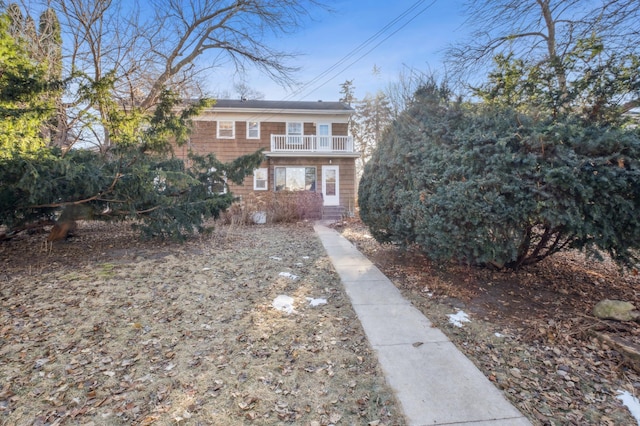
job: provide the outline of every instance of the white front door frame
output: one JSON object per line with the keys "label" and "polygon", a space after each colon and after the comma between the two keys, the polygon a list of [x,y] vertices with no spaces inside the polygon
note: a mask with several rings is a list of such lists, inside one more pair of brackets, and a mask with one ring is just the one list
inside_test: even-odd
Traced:
{"label": "white front door frame", "polygon": [[339,165],[322,165],[322,183],[323,205],[326,206],[336,206],[340,205],[339,192]]}

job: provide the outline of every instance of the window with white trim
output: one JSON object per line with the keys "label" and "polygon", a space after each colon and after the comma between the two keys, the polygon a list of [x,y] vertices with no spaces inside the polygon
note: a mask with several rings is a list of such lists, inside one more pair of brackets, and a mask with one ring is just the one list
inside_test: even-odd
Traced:
{"label": "window with white trim", "polygon": [[260,122],[254,121],[248,121],[247,124],[247,136],[246,134],[247,139],[259,139],[260,137]]}
{"label": "window with white trim", "polygon": [[274,167],[275,190],[278,191],[284,190],[291,191],[298,191],[303,190],[316,191],[316,167]]}
{"label": "window with white trim", "polygon": [[287,122],[287,143],[292,144],[303,144],[303,122]]}
{"label": "window with white trim", "polygon": [[268,168],[259,168],[254,170],[254,190],[268,190]]}
{"label": "window with white trim", "polygon": [[223,172],[220,176],[217,172],[216,168],[209,169],[208,185],[207,189],[210,194],[218,194],[222,195],[227,193],[227,181],[226,174]]}
{"label": "window with white trim", "polygon": [[222,139],[231,139],[235,138],[235,121],[217,121],[217,138]]}

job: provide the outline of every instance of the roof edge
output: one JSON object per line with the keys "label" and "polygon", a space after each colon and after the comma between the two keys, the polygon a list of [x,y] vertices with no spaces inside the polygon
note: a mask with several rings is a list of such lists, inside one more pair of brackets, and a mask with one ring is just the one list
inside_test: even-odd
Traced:
{"label": "roof edge", "polygon": [[285,101],[263,100],[246,100],[216,99],[214,105],[205,109],[205,111],[235,111],[268,112],[272,113],[277,112],[289,112],[293,111],[302,112],[314,112],[337,113],[351,114],[355,112],[354,108],[345,103],[337,101]]}

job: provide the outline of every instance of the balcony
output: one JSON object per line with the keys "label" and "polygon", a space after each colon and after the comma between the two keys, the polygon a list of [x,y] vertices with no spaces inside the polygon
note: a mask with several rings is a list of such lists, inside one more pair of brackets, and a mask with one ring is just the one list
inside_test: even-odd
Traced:
{"label": "balcony", "polygon": [[271,153],[294,153],[341,154],[355,154],[352,136],[328,136],[306,135],[271,135]]}

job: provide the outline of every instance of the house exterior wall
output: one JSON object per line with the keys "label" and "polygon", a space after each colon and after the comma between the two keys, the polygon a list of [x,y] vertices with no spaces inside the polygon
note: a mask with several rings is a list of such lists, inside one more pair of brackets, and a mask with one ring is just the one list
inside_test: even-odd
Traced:
{"label": "house exterior wall", "polygon": [[[317,123],[331,123],[331,136],[348,136],[348,111],[334,114],[322,112],[318,114],[287,110],[269,111],[262,113],[258,111],[225,110],[216,112],[214,108],[193,120],[193,129],[188,143],[181,147],[175,147],[174,151],[177,157],[188,163],[188,152],[203,155],[214,153],[221,162],[229,162],[242,155],[249,154],[261,149],[268,155],[260,167],[268,169],[267,191],[275,191],[274,169],[278,166],[303,166],[316,168],[316,192],[322,193],[322,165],[339,166],[339,186],[340,204],[348,211],[353,211],[357,190],[356,185],[355,154],[343,155],[316,153],[302,153],[298,156],[294,153],[270,153],[271,145],[271,135],[285,135],[287,131],[287,122],[303,122],[303,135],[317,135]],[[229,182],[230,190],[236,195],[242,197],[252,193],[265,192],[254,190],[254,177],[251,175],[246,177],[242,185],[236,185]],[[235,138],[217,138],[217,121],[235,121]],[[260,122],[260,139],[247,138],[247,124],[250,120]]]}
{"label": "house exterior wall", "polygon": [[[357,192],[355,162],[353,158],[316,157],[301,157],[295,158],[288,157],[284,158],[271,158],[268,166],[262,166],[269,168],[269,180],[268,184],[269,190],[273,191],[275,184],[274,169],[278,166],[293,166],[316,167],[316,192],[321,192],[322,172],[322,166],[330,165],[339,166],[339,183],[340,204],[347,211],[354,211],[355,207],[354,205]],[[253,185],[253,177],[251,177],[251,185]]]}
{"label": "house exterior wall", "polygon": [[270,133],[285,132],[285,123],[261,123],[261,135],[260,139],[246,139],[246,122],[238,120],[235,124],[235,139],[221,139],[217,138],[217,121],[199,121],[194,120],[192,132],[189,142],[182,147],[178,147],[175,151],[176,155],[181,159],[186,160],[190,149],[195,154],[203,155],[214,153],[218,159],[223,162],[227,162],[246,154],[252,153],[262,148],[266,151],[270,148]]}
{"label": "house exterior wall", "polygon": [[[195,154],[204,155],[213,152],[220,161],[227,162],[246,154],[252,153],[261,148],[269,152],[271,142],[269,137],[273,134],[282,135],[286,134],[286,122],[260,122],[260,139],[247,139],[246,134],[247,121],[235,121],[235,139],[217,138],[217,121],[208,121],[194,120],[192,133],[189,142],[181,147],[176,147],[174,151],[179,158],[186,160],[190,149]],[[332,136],[348,136],[348,125],[345,123],[332,123]],[[312,122],[304,122],[304,135],[316,135],[316,124]]]}

